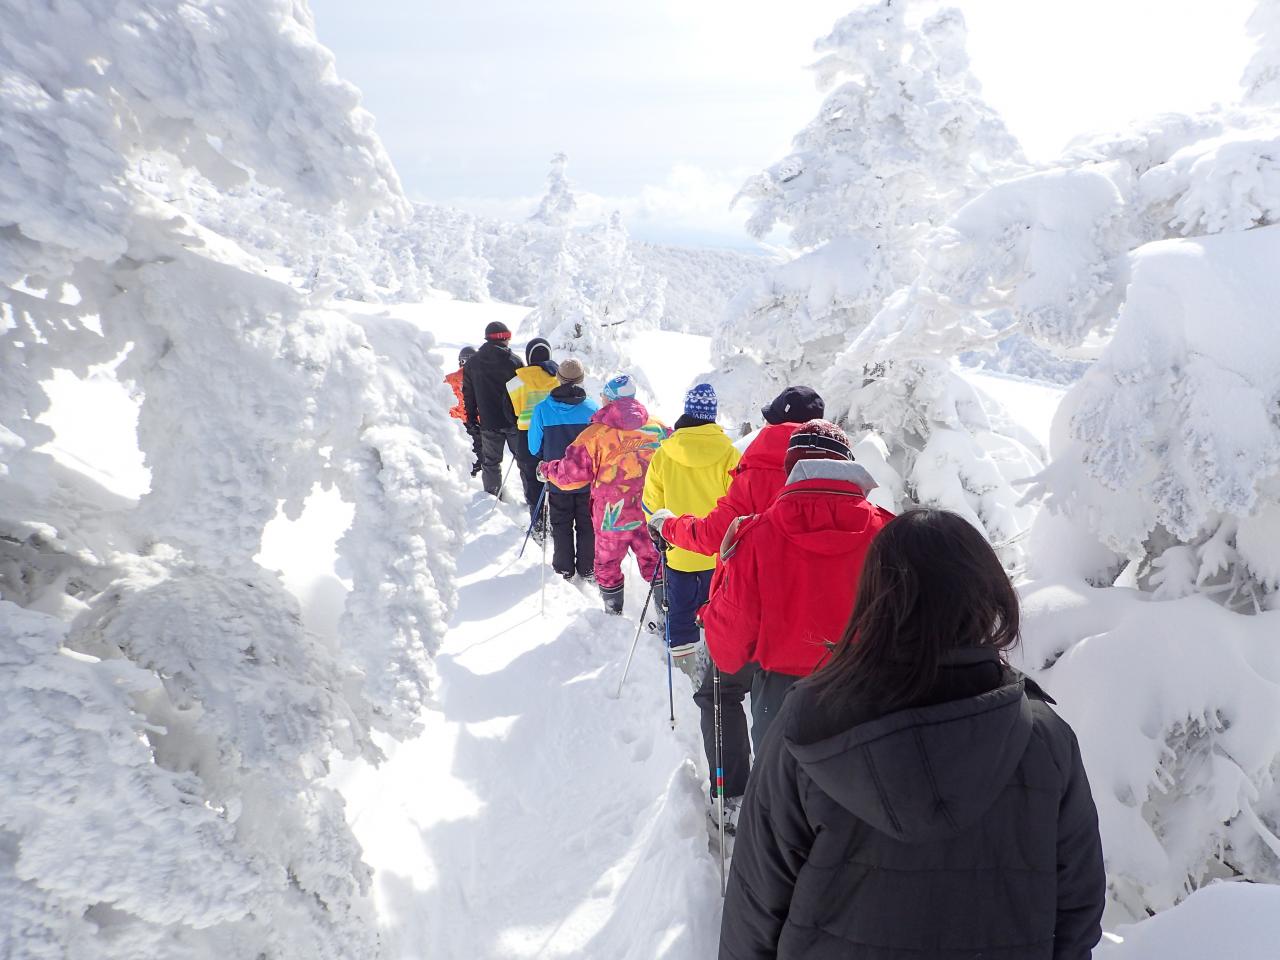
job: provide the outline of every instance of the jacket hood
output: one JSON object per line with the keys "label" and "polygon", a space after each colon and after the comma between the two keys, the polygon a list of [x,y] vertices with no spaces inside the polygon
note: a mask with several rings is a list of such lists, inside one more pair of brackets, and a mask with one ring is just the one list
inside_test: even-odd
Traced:
{"label": "jacket hood", "polygon": [[662,448],[671,459],[683,466],[692,467],[704,467],[725,459],[732,449],[732,442],[722,428],[712,422],[697,426],[690,426],[676,431],[662,444]]}
{"label": "jacket hood", "polygon": [[[985,694],[926,707],[901,710],[852,727],[836,736],[806,744],[794,743],[790,736],[796,725],[788,724],[786,747],[816,785],[856,817],[887,836],[910,843],[939,840],[954,836],[976,822],[993,804],[1013,776],[1032,735],[1033,719],[1032,706],[1025,693],[1026,679],[1010,671],[1011,679]],[[967,654],[991,655],[986,651],[963,651]]]}
{"label": "jacket hood", "polygon": [[578,384],[561,384],[551,390],[549,396],[553,401],[566,406],[577,406],[586,400],[585,390]]}
{"label": "jacket hood", "polygon": [[592,422],[599,423],[618,429],[629,430],[639,429],[648,422],[649,416],[645,407],[634,398],[624,397],[612,401],[600,408],[592,418]]}
{"label": "jacket hood", "polygon": [[[798,549],[821,555],[845,555],[865,546],[877,516],[877,509],[868,503],[860,486],[851,478],[814,478],[791,482],[784,486],[768,509],[775,527]],[[856,466],[846,460],[847,466]]]}
{"label": "jacket hood", "polygon": [[853,461],[841,460],[819,459],[815,460],[798,460],[787,479],[788,485],[811,479],[827,479],[854,483],[865,494],[876,488],[878,484],[863,466]]}
{"label": "jacket hood", "polygon": [[557,376],[558,370],[558,365],[553,361],[541,361],[534,364],[526,364],[522,369],[526,369],[533,368],[538,369],[553,377]]}
{"label": "jacket hood", "polygon": [[784,423],[764,427],[746,448],[737,468],[738,473],[748,469],[776,470],[781,474],[783,470],[787,445],[792,434],[800,424]]}

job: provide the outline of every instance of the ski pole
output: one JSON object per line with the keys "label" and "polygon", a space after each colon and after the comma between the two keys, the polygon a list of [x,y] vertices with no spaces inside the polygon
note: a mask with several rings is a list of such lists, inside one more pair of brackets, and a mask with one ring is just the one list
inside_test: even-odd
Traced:
{"label": "ski pole", "polygon": [[526,532],[525,537],[518,555],[517,559],[521,558],[535,525],[540,517],[546,494],[546,486],[544,485],[541,493],[536,503],[532,518]]}
{"label": "ski pole", "polygon": [[500,487],[489,515],[491,517],[496,510],[498,505],[501,501],[501,497],[511,470],[515,465],[515,457],[513,455],[500,483]]}
{"label": "ski pole", "polygon": [[720,671],[712,662],[713,678],[713,703],[715,742],[715,758],[716,762],[715,777],[716,798],[717,802],[720,857],[721,898],[726,895],[726,865],[724,809],[724,767]]}
{"label": "ski pole", "polygon": [[[549,510],[542,510],[540,514],[542,521],[542,565],[541,581],[540,614],[545,616],[546,568],[547,566],[546,557],[548,533],[548,516]],[[545,484],[540,499],[540,504],[545,497],[547,489]]]}
{"label": "ski pole", "polygon": [[638,645],[638,641],[645,624],[645,615],[654,593],[654,587],[657,581],[657,572],[655,569],[655,576],[649,581],[649,590],[642,608],[635,636],[628,655],[614,700],[620,698],[623,687],[628,674],[631,663]]}
{"label": "ski pole", "polygon": [[669,716],[671,728],[675,729],[676,723],[674,709],[673,676],[673,663],[671,651],[671,644],[669,606],[667,595],[665,551],[659,551],[660,570],[664,586],[663,603],[668,682],[669,702]]}

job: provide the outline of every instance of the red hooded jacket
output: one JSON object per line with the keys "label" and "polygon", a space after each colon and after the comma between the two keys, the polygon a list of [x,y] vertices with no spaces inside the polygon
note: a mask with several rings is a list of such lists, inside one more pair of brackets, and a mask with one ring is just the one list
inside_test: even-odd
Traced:
{"label": "red hooded jacket", "polygon": [[714,555],[719,552],[730,524],[739,517],[760,513],[765,510],[785,484],[784,462],[788,441],[800,424],[784,423],[766,426],[749,445],[732,473],[732,480],[728,489],[708,514],[702,518],[686,515],[669,519],[663,526],[663,536],[670,544],[699,554]]}
{"label": "red hooded jacket", "polygon": [[847,626],[864,558],[872,539],[894,515],[866,501],[862,486],[851,478],[866,473],[853,462],[821,461],[829,478],[799,479],[786,484],[764,513],[745,519],[731,530],[712,581],[709,600],[701,612],[709,653],[722,671],[736,672],[752,661],[768,671],[803,677],[812,673],[827,655],[826,644],[838,641]]}

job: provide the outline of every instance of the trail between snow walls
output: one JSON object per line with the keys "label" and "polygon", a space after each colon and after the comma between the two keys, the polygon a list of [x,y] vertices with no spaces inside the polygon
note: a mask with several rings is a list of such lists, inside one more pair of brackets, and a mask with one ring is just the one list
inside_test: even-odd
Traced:
{"label": "trail between snow walls", "polygon": [[595,589],[568,584],[548,570],[542,610],[542,552],[532,540],[522,559],[517,559],[527,517],[524,508],[506,504],[491,512],[492,500],[478,493],[468,509],[467,526],[473,533],[459,561],[460,606],[438,660],[440,710],[423,717],[426,728],[418,739],[392,747],[381,767],[351,766],[340,776],[354,830],[374,871],[374,894],[390,958],[699,958],[715,955],[720,911],[718,863],[708,854],[698,716],[688,679],[675,672],[676,729],[669,726],[666,662],[660,639],[645,632],[620,699],[613,699],[645,596],[638,570],[629,568],[625,618],[605,616]]}
{"label": "trail between snow walls", "polygon": [[[388,757],[380,766],[339,763],[333,779],[348,801],[348,816],[370,867],[386,957],[398,960],[481,960],[485,958],[590,958],[594,960],[702,960],[715,954],[720,922],[719,863],[709,854],[704,805],[706,771],[691,684],[678,670],[674,676],[676,729],[670,727],[665,653],[660,638],[644,632],[620,699],[614,697],[648,587],[628,560],[625,617],[606,617],[596,588],[566,583],[547,566],[543,609],[543,551],[533,541],[518,559],[528,517],[524,505],[494,505],[477,487],[466,516],[467,541],[458,560],[459,605],[437,660],[439,709],[424,714],[422,735],[407,743],[384,742]],[[708,365],[708,339],[651,331],[637,334],[630,355],[658,396],[653,412],[670,423],[679,413],[684,391]],[[520,328],[525,310],[508,305],[437,300],[388,310],[431,331],[449,370],[460,346],[480,343],[489,320],[506,321],[519,344],[535,332]]]}

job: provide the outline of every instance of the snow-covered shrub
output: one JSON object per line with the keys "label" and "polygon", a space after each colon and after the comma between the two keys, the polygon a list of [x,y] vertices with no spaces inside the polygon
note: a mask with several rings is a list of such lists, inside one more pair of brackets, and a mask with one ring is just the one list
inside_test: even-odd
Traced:
{"label": "snow-covered shrub", "polygon": [[1267,604],[1280,586],[1280,550],[1274,537],[1280,504],[1280,352],[1270,311],[1280,287],[1274,266],[1280,256],[1280,225],[1246,231],[1145,245],[1134,257],[1133,276],[1114,336],[1097,363],[1071,393],[1058,417],[1067,431],[1040,483],[1052,508],[1084,520],[1107,546],[1122,555],[1143,558],[1160,596],[1176,597],[1209,587],[1231,606],[1248,609]]}
{"label": "snow-covered shrub", "polygon": [[1217,876],[1280,882],[1280,808],[1275,782],[1280,766],[1280,677],[1273,654],[1280,580],[1280,365],[1272,306],[1280,295],[1280,225],[1266,225],[1279,199],[1265,153],[1266,116],[1252,116],[1238,129],[1208,129],[1202,141],[1176,145],[1140,175],[1131,224],[1149,223],[1169,234],[1209,230],[1214,234],[1144,243],[1131,256],[1130,280],[1110,338],[1093,366],[1067,396],[1055,420],[1051,462],[1034,487],[1051,511],[1040,515],[1033,541],[1024,656],[1076,726],[1100,811],[1113,895],[1135,916],[1170,905]]}
{"label": "snow-covered shrub", "polygon": [[[733,307],[717,332],[713,356],[718,369],[735,369],[743,402],[726,407],[728,413],[745,419],[781,384],[811,380],[865,327],[890,293],[915,278],[915,248],[928,232],[985,185],[1024,169],[1016,142],[984,101],[967,63],[964,20],[958,10],[946,8],[917,23],[908,20],[909,3],[879,0],[844,16],[815,46],[822,56],[812,68],[826,96],[816,118],[794,137],[792,154],[745,184],[739,195],[754,206],[747,228],[758,237],[784,226],[802,253],[799,267],[773,285],[760,284]],[[796,282],[795,272],[811,277],[816,287],[812,299]],[[764,350],[753,346],[766,329],[772,342]]]}
{"label": "snow-covered shrub", "polygon": [[1233,129],[1218,137],[1202,140],[1182,148],[1165,161],[1146,172],[1139,182],[1143,200],[1155,210],[1163,223],[1188,235],[1240,230],[1280,222],[1280,126]]}
{"label": "snow-covered shrub", "polygon": [[[0,632],[5,660],[0,733],[7,746],[0,770],[0,954],[10,957],[372,957],[378,945],[364,896],[369,881],[337,795],[320,785],[334,751],[375,759],[374,729],[405,735],[428,695],[431,659],[454,599],[451,578],[461,493],[443,465],[462,455],[441,414],[451,401],[428,336],[389,318],[358,319],[312,305],[296,287],[267,277],[255,248],[295,247],[291,231],[329,222],[396,222],[408,211],[394,173],[353,88],[339,81],[303,6],[280,0],[111,7],[73,2],[27,7],[0,32],[0,301]],[[150,472],[150,487],[137,502],[114,496],[38,449],[55,436],[42,422],[54,374],[114,371],[140,403],[137,438]],[[304,630],[296,601],[253,558],[280,503],[295,518],[316,483],[335,485],[356,515],[338,550],[352,589],[337,642],[321,641]],[[249,195],[314,213],[313,221],[276,225],[255,243],[242,209]],[[201,214],[234,190],[224,222],[247,225],[232,241],[218,235]]]}
{"label": "snow-covered shrub", "polygon": [[[1046,687],[1077,734],[1099,812],[1111,897],[1134,918],[1169,907],[1214,878],[1240,876],[1256,880],[1280,881],[1280,794],[1276,790],[1280,763],[1280,669],[1273,647],[1280,632],[1280,611],[1240,617],[1199,594],[1168,602],[1147,602],[1142,592],[1118,587],[1098,589],[1070,576],[1033,581],[1022,588],[1023,640],[1015,661]],[[1057,540],[1049,547],[1060,552],[1064,545]]]}

